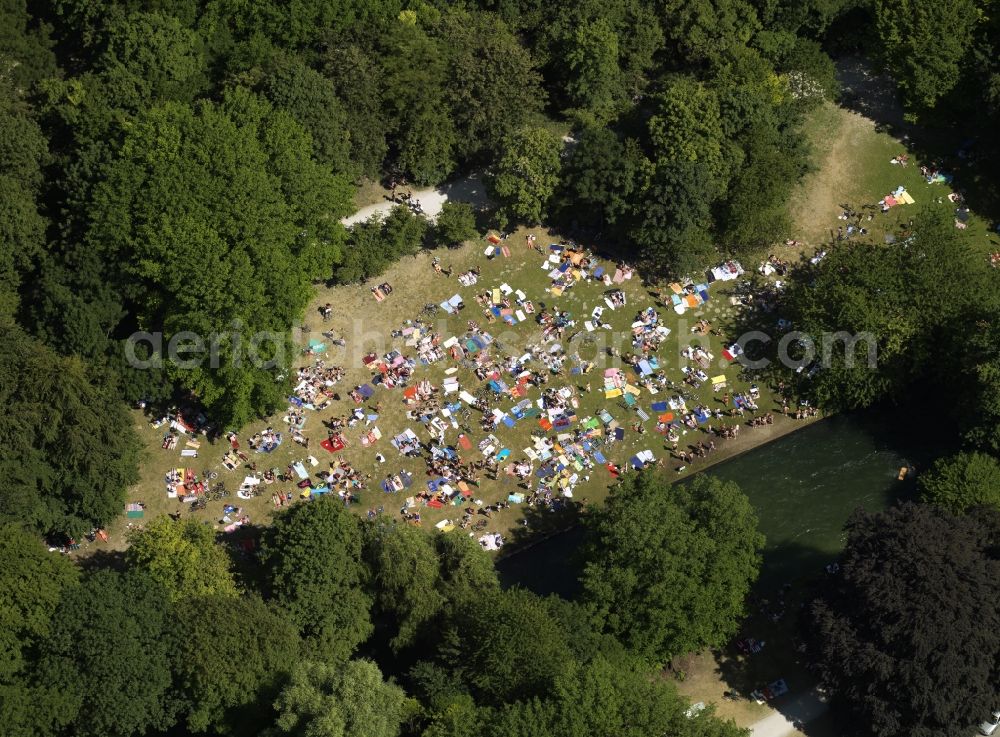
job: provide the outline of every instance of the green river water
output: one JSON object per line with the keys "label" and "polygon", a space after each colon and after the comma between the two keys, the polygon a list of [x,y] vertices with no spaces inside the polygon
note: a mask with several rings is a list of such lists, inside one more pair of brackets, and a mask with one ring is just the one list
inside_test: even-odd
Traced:
{"label": "green river water", "polygon": [[[704,472],[738,483],[758,512],[761,530],[767,539],[759,587],[766,589],[818,572],[837,555],[844,543],[843,524],[857,507],[875,511],[913,494],[914,481],[897,481],[899,468],[912,463],[923,469],[930,458],[945,451],[918,436],[919,426],[914,419],[897,413],[877,412],[831,417],[712,467]],[[504,583],[519,584],[542,594],[556,593],[571,599],[577,592],[577,551],[584,537],[578,527],[497,562]]]}

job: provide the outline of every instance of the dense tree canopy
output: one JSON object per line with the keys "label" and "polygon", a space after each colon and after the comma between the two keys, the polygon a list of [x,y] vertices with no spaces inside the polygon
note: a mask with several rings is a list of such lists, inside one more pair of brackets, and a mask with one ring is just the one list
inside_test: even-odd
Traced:
{"label": "dense tree canopy", "polygon": [[0,437],[4,437],[4,451],[0,456],[0,518],[20,521],[43,533],[60,533],[79,537],[95,526],[102,526],[124,511],[125,488],[136,479],[139,446],[132,434],[130,418],[106,377],[76,357],[62,357],[0,317],[0,399],[5,409],[0,416]]}
{"label": "dense tree canopy", "polygon": [[176,16],[158,13],[133,12],[110,20],[107,30],[104,50],[97,63],[101,77],[116,105],[139,111],[158,100],[192,101],[207,85],[207,57],[203,42],[197,31],[185,26]]}
{"label": "dense tree canopy", "polygon": [[30,684],[29,678],[36,653],[50,632],[52,618],[64,592],[76,584],[78,574],[70,562],[63,557],[51,555],[35,535],[14,524],[0,525],[0,721],[11,734],[30,732],[32,724],[43,725],[48,717],[37,712],[45,705],[43,696]]}
{"label": "dense tree canopy", "polygon": [[42,168],[48,154],[46,138],[37,123],[32,117],[21,93],[16,90],[9,79],[0,76],[0,198],[0,315],[12,315],[18,303],[18,290],[23,275],[31,269],[33,261],[38,258],[45,244],[45,221],[38,211],[39,205],[37,199],[43,181]]}
{"label": "dense tree canopy", "polygon": [[424,626],[437,614],[444,604],[444,599],[437,589],[439,573],[432,540],[416,527],[378,519],[365,527],[365,555],[371,577],[371,584],[377,610],[390,617],[397,627],[389,643],[395,649],[400,649],[414,642]]}
{"label": "dense tree canopy", "polygon": [[458,665],[474,691],[485,703],[500,703],[543,696],[555,678],[573,667],[573,660],[566,632],[552,616],[547,602],[525,590],[494,591],[491,595],[470,602],[460,613],[460,630],[466,639]]}
{"label": "dense tree canopy", "polygon": [[169,642],[166,633],[173,625],[168,597],[160,587],[142,575],[100,571],[86,577],[80,586],[66,591],[52,618],[49,632],[41,646],[38,677],[43,687],[59,695],[57,703],[42,704],[44,718],[61,728],[72,724],[76,734],[97,736],[110,734],[137,735],[171,725],[178,705],[171,687]]}
{"label": "dense tree canopy", "polygon": [[455,149],[463,159],[479,161],[496,154],[504,137],[541,113],[546,96],[533,60],[528,52],[500,19],[495,16],[455,8],[444,15],[441,25],[441,43],[447,50],[449,70],[446,94],[454,116],[459,137]]}
{"label": "dense tree canopy", "polygon": [[475,212],[471,204],[452,201],[446,201],[443,206],[435,221],[435,238],[443,245],[456,245],[464,241],[474,239],[477,234]]}
{"label": "dense tree canopy", "polygon": [[273,698],[284,673],[289,672],[298,661],[299,643],[296,625],[288,617],[268,606],[258,596],[236,597],[221,595],[189,598],[175,606],[175,620],[183,625],[171,633],[172,648],[171,657],[176,686],[182,697],[181,717],[192,732],[225,733],[232,724],[245,728],[254,721],[239,712],[248,710],[259,719],[268,713],[259,704]]}
{"label": "dense tree canopy", "polygon": [[292,56],[277,56],[264,81],[264,93],[274,105],[287,111],[304,126],[310,135],[316,161],[338,172],[346,172],[351,170],[350,153],[351,137],[347,122],[347,115],[337,95],[334,82],[307,65],[300,58]]}
{"label": "dense tree canopy", "polygon": [[389,644],[395,652],[418,643],[426,633],[435,629],[436,620],[464,610],[483,596],[496,593],[500,586],[491,560],[477,543],[464,536],[446,535],[430,538],[419,529],[379,517],[364,527],[365,560],[377,618],[388,623]]}
{"label": "dense tree canopy", "polygon": [[337,280],[346,283],[361,281],[379,275],[400,257],[416,253],[424,243],[429,231],[427,220],[398,204],[384,218],[374,215],[364,222],[354,225],[350,230],[342,259],[335,272]]}
{"label": "dense tree canopy", "polygon": [[278,696],[275,706],[278,713],[275,728],[268,731],[267,735],[295,735],[303,737],[397,737],[401,723],[413,707],[399,687],[384,681],[377,665],[369,660],[352,660],[342,664],[332,665],[309,661],[300,662],[292,669],[289,682]]}
{"label": "dense tree canopy", "polygon": [[215,534],[211,528],[192,519],[177,521],[168,516],[159,516],[130,536],[126,558],[130,565],[145,572],[151,579],[161,585],[172,600],[213,596],[225,597],[236,595],[236,586],[230,571],[230,561],[224,550],[215,544]]}
{"label": "dense tree canopy", "polygon": [[534,224],[540,222],[547,213],[549,204],[559,182],[561,142],[557,136],[542,127],[526,127],[510,134],[503,139],[500,153],[492,178],[492,186],[496,195],[504,204],[505,217]]}
{"label": "dense tree canopy", "polygon": [[[122,265],[121,284],[143,329],[163,332],[166,340],[181,332],[207,342],[213,334],[220,335],[218,369],[208,359],[191,366],[171,360],[167,371],[223,417],[237,425],[278,401],[282,389],[265,363],[272,360],[278,370],[288,362],[285,331],[307,304],[311,279],[321,276],[343,237],[335,218],[348,210],[346,184],[310,160],[311,140],[295,119],[244,90],[235,90],[219,105],[200,103],[195,107],[171,103],[152,109],[130,129],[117,159],[108,168],[91,205],[88,252]],[[236,353],[256,347],[257,355]],[[232,331],[247,331],[240,342]]]}
{"label": "dense tree canopy", "polygon": [[749,502],[735,484],[699,475],[690,484],[671,486],[657,476],[641,473],[615,488],[604,510],[596,510],[588,520],[593,545],[583,576],[585,595],[595,619],[632,649],[652,662],[665,662],[678,654],[724,644],[735,632],[744,609],[744,601],[758,572],[763,538],[757,531],[757,518]]}
{"label": "dense tree canopy", "polygon": [[[848,244],[831,252],[816,268],[797,271],[787,301],[789,313],[797,328],[814,340],[815,356],[822,359],[823,369],[813,379],[812,393],[824,406],[835,408],[864,407],[886,397],[899,398],[917,382],[934,374],[942,345],[959,345],[951,328],[986,304],[994,304],[998,291],[987,285],[988,270],[960,229],[954,228],[951,216],[939,210],[926,210],[917,215],[906,248],[891,249],[863,242]],[[936,285],[961,282],[968,290],[943,303],[934,296]],[[870,368],[868,351],[875,351],[876,371]]]}
{"label": "dense tree canopy", "polygon": [[399,61],[386,68],[384,101],[396,126],[391,138],[398,152],[398,166],[417,183],[426,184],[442,180],[455,170],[455,148],[459,140],[454,121],[448,114],[446,97],[447,63],[434,41],[414,19],[404,14],[393,27],[388,41],[392,55]]}
{"label": "dense tree canopy", "polygon": [[875,13],[879,35],[883,45],[885,57],[896,74],[899,86],[910,104],[929,108],[958,83],[962,64],[970,48],[974,30],[981,17],[980,4],[972,0],[878,0],[875,4]]}
{"label": "dense tree canopy", "polygon": [[996,685],[1000,660],[1000,604],[994,594],[1000,567],[996,546],[1000,516],[995,510],[958,518],[931,505],[907,505],[878,514],[856,513],[847,526],[848,540],[838,574],[824,586],[812,609],[815,640],[826,681],[836,688],[840,707],[875,735],[913,734],[928,737],[965,734],[995,707]]}
{"label": "dense tree canopy", "polygon": [[338,500],[323,498],[311,504],[293,507],[277,517],[268,532],[264,553],[270,594],[279,608],[285,611],[302,634],[309,648],[326,657],[340,660],[347,658],[372,631],[370,616],[371,600],[361,586],[367,574],[361,562],[362,540],[358,518],[345,510]]}
{"label": "dense tree canopy", "polygon": [[924,500],[947,509],[955,513],[960,513],[977,506],[989,505],[1000,509],[1000,463],[995,456],[980,452],[962,452],[954,456],[940,459],[935,464],[931,472],[920,477],[920,485]]}

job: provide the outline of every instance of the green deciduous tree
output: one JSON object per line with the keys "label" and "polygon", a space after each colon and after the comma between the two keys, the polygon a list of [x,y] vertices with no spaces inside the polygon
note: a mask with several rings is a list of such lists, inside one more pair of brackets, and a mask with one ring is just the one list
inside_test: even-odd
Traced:
{"label": "green deciduous tree", "polygon": [[[593,30],[604,27],[617,38],[616,70],[605,67],[610,76],[619,78],[620,88],[612,92],[618,102],[632,100],[646,88],[663,60],[658,57],[665,44],[659,5],[639,0],[612,0],[608,2],[582,0],[571,5],[544,6],[548,17],[538,22],[532,34],[533,53],[546,68],[546,76],[558,102],[572,106],[570,91],[579,79],[566,63],[567,58],[577,52],[581,41],[588,46],[604,34],[594,35]],[[609,48],[589,47],[606,61]],[[590,71],[597,71],[600,66],[590,65]],[[601,76],[590,78],[596,82]]]}
{"label": "green deciduous tree", "polygon": [[567,90],[571,104],[587,113],[598,123],[605,123],[613,118],[623,90],[619,60],[621,55],[619,38],[608,21],[602,18],[579,26],[573,35],[573,39],[565,60],[571,72],[567,85]]}
{"label": "green deciduous tree", "polygon": [[635,200],[644,185],[646,173],[650,166],[635,139],[620,140],[614,131],[604,127],[588,126],[577,136],[577,143],[571,147],[563,174],[558,209],[563,220],[578,219],[597,228],[612,226],[619,234],[625,231],[628,219],[635,209]]}
{"label": "green deciduous tree", "polygon": [[31,269],[44,248],[46,222],[39,213],[37,200],[43,180],[42,166],[48,158],[47,141],[23,99],[23,93],[17,91],[9,78],[0,77],[0,315],[13,314],[19,302],[18,291],[23,275]]}
{"label": "green deciduous tree", "polygon": [[530,592],[520,589],[494,591],[472,601],[457,614],[451,631],[443,640],[444,657],[463,673],[463,681],[471,687],[480,702],[498,705],[508,701],[533,698],[547,693],[554,679],[574,667],[574,659],[568,642],[570,635],[554,617],[547,601]]}
{"label": "green deciduous tree", "polygon": [[52,618],[49,633],[42,644],[37,678],[43,687],[62,694],[62,701],[47,716],[51,723],[84,737],[96,737],[112,734],[130,736],[167,728],[173,723],[177,705],[171,684],[167,631],[175,626],[166,592],[145,576],[99,571],[85,577],[81,586],[66,591]]}
{"label": "green deciduous tree", "polygon": [[50,632],[50,622],[64,592],[76,584],[78,572],[67,558],[50,554],[38,537],[15,524],[0,525],[0,720],[6,733],[12,735],[44,733],[50,717],[44,712],[50,707],[49,698],[55,698],[55,694],[47,694],[33,685],[31,677],[36,653]]}
{"label": "green deciduous tree", "polygon": [[491,14],[475,13],[455,8],[444,15],[440,34],[449,60],[447,94],[458,134],[456,150],[463,159],[474,160],[495,154],[503,137],[517,129],[542,110],[546,97],[532,58],[503,21]]}
{"label": "green deciduous tree", "polygon": [[749,43],[762,27],[754,5],[746,0],[665,0],[662,5],[664,15],[663,28],[674,45],[681,53],[681,57],[688,63],[706,60],[719,53]]}
{"label": "green deciduous tree", "polygon": [[424,246],[430,225],[424,217],[415,214],[403,205],[396,205],[384,218],[374,215],[367,220],[351,227],[341,261],[334,272],[335,279],[342,283],[361,281],[380,275],[397,260],[406,255],[414,255]]}
{"label": "green deciduous tree", "polygon": [[652,166],[647,166],[640,196],[636,200],[628,231],[629,238],[638,245],[645,266],[653,273],[685,274],[699,271],[713,255],[711,206],[719,191],[718,186],[707,164],[695,161],[675,161],[663,160]]}
{"label": "green deciduous tree", "polygon": [[557,678],[554,686],[556,709],[551,735],[561,737],[584,734],[612,734],[624,737],[642,737],[648,735],[675,735],[679,737],[738,737],[744,732],[732,722],[717,719],[710,708],[690,718],[686,713],[689,703],[677,693],[672,683],[645,667],[635,659],[620,653],[601,653],[593,656],[585,666]]}
{"label": "green deciduous tree", "polygon": [[382,518],[378,518],[365,526],[365,557],[368,565],[371,589],[378,613],[388,618],[393,635],[389,644],[397,651],[414,643],[423,629],[441,609],[446,601],[438,589],[440,574],[433,540],[417,528]]}
{"label": "green deciduous tree", "polygon": [[795,184],[804,172],[805,156],[797,156],[793,146],[782,146],[783,139],[763,128],[748,133],[746,161],[736,174],[725,200],[723,220],[723,241],[733,250],[763,248],[785,239],[791,227],[788,200]]}
{"label": "green deciduous tree", "polygon": [[460,244],[464,241],[473,239],[477,237],[475,210],[471,204],[449,200],[444,203],[441,210],[436,219],[434,230],[435,239],[439,244],[448,246]]}
{"label": "green deciduous tree", "polygon": [[932,107],[936,101],[951,90],[959,80],[961,65],[971,46],[974,30],[982,18],[982,12],[974,0],[878,0],[875,4],[876,25],[886,59],[909,105],[919,107]]}
{"label": "green deciduous tree", "polygon": [[730,158],[723,130],[719,100],[715,91],[690,78],[681,77],[672,80],[656,100],[656,112],[648,121],[649,137],[657,166],[667,166],[681,162],[701,163],[720,192],[726,187],[731,171],[741,163]]}
{"label": "green deciduous tree", "polygon": [[277,107],[287,110],[310,134],[316,159],[336,173],[351,172],[351,138],[347,123],[347,117],[332,81],[308,66],[299,57],[280,54],[273,61],[263,84],[265,94]]}
{"label": "green deciduous tree", "polygon": [[[822,406],[832,408],[863,407],[888,397],[900,397],[917,382],[932,377],[941,346],[953,343],[953,325],[976,313],[976,303],[984,300],[994,305],[986,280],[988,268],[977,256],[963,232],[954,228],[952,216],[944,210],[921,210],[914,222],[913,233],[905,249],[862,243],[850,244],[832,251],[815,269],[802,269],[794,278],[788,294],[788,312],[797,329],[811,336],[828,336],[828,346],[816,345],[817,355],[825,356],[823,369],[811,379],[809,389]],[[963,283],[963,292],[944,302],[933,298],[935,288],[944,283]],[[874,349],[876,365],[870,366],[868,351]]]}
{"label": "green deciduous tree", "polygon": [[365,526],[365,557],[369,573],[369,582],[375,606],[375,619],[386,631],[390,646],[395,652],[414,645],[440,631],[439,624],[482,598],[499,590],[499,583],[491,558],[473,541],[461,535],[441,535],[430,538],[418,529],[379,517]]}
{"label": "green deciduous tree", "polygon": [[428,723],[420,737],[477,737],[482,734],[486,724],[491,724],[492,711],[484,707],[478,707],[470,696],[466,694],[455,698],[440,707],[433,710],[428,716]]}
{"label": "green deciduous tree", "polygon": [[476,541],[466,535],[449,534],[435,536],[434,542],[439,570],[438,589],[447,605],[452,611],[464,608],[481,596],[491,594],[499,589],[499,581],[493,560]]}
{"label": "green deciduous tree", "polygon": [[64,590],[76,582],[78,573],[65,557],[50,555],[38,537],[13,522],[0,526],[0,600],[0,678],[3,682],[23,668],[25,650],[36,647],[49,631],[49,622]]}
{"label": "green deciduous tree", "polygon": [[711,646],[721,646],[735,633],[744,610],[744,601],[758,572],[763,538],[757,531],[757,518],[749,502],[736,485],[710,477],[698,477],[688,485],[672,485],[652,474],[639,474],[614,489],[605,509],[594,514],[589,523],[592,539],[583,578],[586,599],[597,621],[609,632],[621,638],[624,644],[649,662],[663,663],[675,656]]}
{"label": "green deciduous tree", "polygon": [[[46,24],[33,22],[33,16],[28,12],[26,0],[5,0],[0,7],[0,56],[5,68],[5,77],[11,81],[16,88],[25,91],[40,79],[55,76],[58,71],[50,37],[51,27]],[[2,98],[7,102],[7,94]]]}
{"label": "green deciduous tree", "polygon": [[134,12],[117,16],[111,14],[107,27],[104,51],[97,63],[109,100],[114,106],[138,112],[155,102],[163,100],[192,101],[207,85],[207,55],[200,36],[174,16],[156,12]]}
{"label": "green deciduous tree", "polygon": [[355,45],[336,46],[328,52],[325,65],[326,73],[332,81],[346,117],[346,123],[349,135],[351,161],[363,176],[376,177],[388,153],[387,137],[391,126],[387,111],[382,103],[383,69],[371,55]]}
{"label": "green deciduous tree", "polygon": [[267,716],[265,710],[253,707],[263,700],[269,701],[275,696],[278,683],[296,664],[300,645],[295,624],[290,618],[271,609],[257,596],[238,597],[213,595],[186,599],[175,606],[175,620],[179,625],[171,634],[171,658],[175,682],[183,703],[181,714],[191,732],[228,733],[236,722],[250,725],[251,719],[241,713],[248,710],[259,719]]}
{"label": "green deciduous tree", "polygon": [[992,316],[997,308],[998,290],[977,292],[980,303],[966,313],[963,331],[951,333],[950,361],[941,363],[935,377],[941,386],[947,386],[954,393],[953,413],[967,441],[975,447],[996,453],[1000,450],[1000,326]]}
{"label": "green deciduous tree", "polygon": [[961,513],[973,507],[987,504],[1000,509],[1000,464],[995,456],[980,452],[962,452],[954,456],[937,460],[931,472],[920,477],[920,484],[923,500],[948,509],[954,513]]}
{"label": "green deciduous tree", "polygon": [[42,533],[62,533],[80,538],[93,526],[102,526],[123,512],[126,487],[137,479],[138,447],[131,420],[109,382],[77,357],[61,357],[0,317],[0,401],[5,409],[0,415],[0,437],[4,438],[4,453],[0,455],[0,519],[21,521]]}
{"label": "green deciduous tree", "polygon": [[839,93],[839,84],[836,78],[836,68],[832,59],[816,41],[804,38],[796,38],[794,46],[781,56],[778,66],[785,75],[792,95],[810,104],[822,99],[834,100]]}
{"label": "green deciduous tree", "polygon": [[[765,136],[776,137],[780,126],[787,125],[790,111],[791,94],[786,80],[776,72],[772,63],[754,48],[738,47],[714,58],[712,65],[712,91],[718,100],[719,110],[719,122],[723,137],[723,150],[729,155],[725,143],[736,140],[742,150],[747,148],[745,139],[749,133],[756,133],[757,137]],[[739,170],[734,166],[733,171]]]}
{"label": "green deciduous tree", "polygon": [[503,204],[503,212],[508,218],[534,224],[544,219],[559,181],[562,143],[556,135],[541,127],[527,127],[505,137],[502,142],[500,155],[494,167],[491,182],[493,190]]}
{"label": "green deciduous tree", "polygon": [[995,595],[1000,566],[995,544],[1000,532],[1000,511],[984,509],[980,514],[956,517],[931,505],[905,505],[875,515],[858,511],[847,524],[848,538],[839,573],[826,584],[812,610],[815,645],[825,681],[834,689],[842,713],[851,714],[867,733],[886,737],[904,734],[941,737],[968,733],[994,706],[1000,658],[1000,603]]}
{"label": "green deciduous tree", "polygon": [[163,587],[171,600],[210,596],[233,597],[238,593],[231,571],[231,562],[225,550],[215,542],[215,533],[210,527],[192,519],[176,520],[168,516],[159,516],[130,536],[126,559],[129,565],[141,570]]}
{"label": "green deciduous tree", "polygon": [[[286,329],[299,317],[310,296],[311,280],[323,276],[338,253],[343,230],[335,218],[349,211],[350,190],[345,180],[332,175],[311,159],[312,144],[307,133],[287,114],[241,88],[229,92],[221,105],[204,102],[194,107],[172,103],[150,109],[130,127],[116,160],[109,165],[91,203],[89,232],[77,250],[119,267],[120,285],[140,327],[164,332],[167,339],[189,330],[206,343],[216,334],[218,361],[164,362],[165,369],[174,380],[194,393],[220,420],[237,426],[277,406],[285,394],[275,375],[291,359]],[[103,274],[88,274],[89,278],[108,280],[107,266]]]}
{"label": "green deciduous tree", "polygon": [[387,57],[384,81],[384,99],[395,127],[392,137],[399,166],[418,184],[431,184],[443,181],[455,168],[454,152],[457,140],[454,121],[449,113],[446,96],[447,74],[446,57],[439,45],[418,26],[401,19],[394,25],[388,42],[391,50]]}
{"label": "green deciduous tree", "polygon": [[263,551],[270,594],[281,609],[285,611],[299,629],[312,651],[327,658],[345,660],[372,631],[369,615],[372,601],[362,587],[366,573],[361,561],[362,545],[359,519],[345,510],[338,500],[322,498],[305,505],[297,505],[276,518],[266,537]]}
{"label": "green deciduous tree", "polygon": [[414,711],[414,706],[398,686],[384,681],[377,665],[367,660],[353,660],[339,665],[307,661],[300,663],[293,669],[289,683],[281,692],[274,706],[278,714],[275,728],[267,732],[268,736],[293,735],[301,737],[396,737],[405,718]]}
{"label": "green deciduous tree", "polygon": [[320,42],[347,34],[373,35],[384,31],[383,26],[399,12],[399,2],[360,2],[353,0],[300,0],[294,3],[278,2],[257,2],[248,4],[242,0],[213,0],[205,4],[205,17],[200,22],[222,37],[251,38],[264,38],[281,47],[299,50],[317,46]]}

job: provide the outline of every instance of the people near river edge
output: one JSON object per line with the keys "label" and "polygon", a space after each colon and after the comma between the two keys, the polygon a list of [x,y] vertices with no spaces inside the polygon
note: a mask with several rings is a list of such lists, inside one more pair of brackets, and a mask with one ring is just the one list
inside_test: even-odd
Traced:
{"label": "people near river edge", "polygon": [[[774,412],[759,406],[760,392],[754,384],[743,392],[716,385],[710,404],[693,402],[685,392],[716,382],[708,376],[716,363],[712,339],[722,334],[703,316],[692,327],[693,341],[682,343],[680,376],[670,379],[660,350],[670,330],[654,305],[635,310],[628,347],[608,346],[605,353],[623,362],[618,385],[668,397],[669,412],[650,417],[634,402],[621,402],[599,412],[602,431],[596,434],[576,416],[581,397],[601,388],[582,378],[596,366],[582,358],[572,339],[596,328],[610,328],[606,316],[629,305],[623,285],[635,272],[622,261],[602,298],[605,304],[591,310],[547,300],[537,306],[522,290],[481,288],[474,296],[484,315],[464,322],[465,333],[446,342],[438,326],[420,318],[408,319],[391,332],[395,348],[361,359],[371,376],[342,395],[336,390],[348,371],[329,364],[319,355],[296,370],[283,433],[269,427],[248,439],[250,451],[270,453],[288,436],[308,454],[311,444],[308,424],[310,411],[334,409],[319,422],[327,435],[322,446],[335,455],[326,468],[312,455],[283,469],[263,470],[263,484],[292,483],[299,485],[298,499],[331,491],[351,505],[373,478],[351,464],[346,431],[360,432],[364,446],[379,440],[379,420],[397,397],[406,422],[422,425],[427,433],[396,436],[391,442],[403,458],[420,460],[424,470],[420,482],[405,470],[386,473],[376,484],[386,493],[406,495],[399,514],[408,523],[420,525],[424,508],[462,507],[452,524],[475,533],[483,530],[514,503],[553,510],[576,506],[571,490],[597,472],[607,472],[611,481],[633,472],[640,464],[596,460],[622,440],[623,429],[633,440],[652,434],[678,463],[677,472],[705,463],[746,426],[755,429],[774,424]],[[532,316],[537,336],[513,356],[488,332],[498,313],[506,317],[516,310]],[[512,416],[520,420],[528,411],[546,420],[531,435],[535,447],[512,453],[496,439]],[[467,368],[479,386],[460,403],[447,394],[458,391],[456,378],[433,383],[421,368],[442,361]],[[559,291],[590,275],[596,265],[590,253],[565,242],[555,252],[580,275],[552,279]],[[752,309],[771,310],[776,290],[772,281],[754,287],[750,281],[734,285],[737,301]],[[234,471],[242,461],[256,474],[257,460],[242,452],[236,434],[230,434],[225,466]],[[817,415],[816,408],[804,404],[791,411],[786,386],[777,387],[781,413],[800,420]],[[768,273],[784,276],[790,265],[772,253],[765,263]],[[482,275],[477,265],[457,275],[463,287],[475,286]],[[377,467],[390,463],[383,446],[369,451]],[[503,543],[502,536],[487,534],[479,539],[491,551]],[[370,288],[380,302],[393,292],[390,283]],[[276,507],[295,502],[284,490],[273,494]],[[435,272],[449,277],[451,270],[436,257],[431,263]],[[333,303],[318,308],[325,322],[333,318]],[[667,460],[649,454],[648,464],[659,467]],[[557,446],[570,463],[555,463]],[[323,333],[334,343],[334,332]],[[857,215],[845,207],[845,217]]]}

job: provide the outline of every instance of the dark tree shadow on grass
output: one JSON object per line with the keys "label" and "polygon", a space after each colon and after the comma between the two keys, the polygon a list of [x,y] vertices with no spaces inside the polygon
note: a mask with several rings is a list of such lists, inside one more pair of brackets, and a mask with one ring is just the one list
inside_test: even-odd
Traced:
{"label": "dark tree shadow on grass", "polygon": [[115,550],[99,549],[89,554],[76,558],[77,565],[83,570],[90,572],[101,570],[107,570],[124,571],[126,567],[125,560],[125,552],[122,550]]}
{"label": "dark tree shadow on grass", "polygon": [[[764,555],[763,578],[754,586],[747,605],[748,614],[739,632],[727,646],[713,652],[719,677],[741,698],[749,698],[752,692],[763,689],[780,678],[788,685],[788,693],[769,700],[767,704],[793,721],[799,720],[808,728],[809,722],[826,711],[826,706],[818,701],[815,687],[819,680],[805,646],[809,607],[831,574],[826,571],[826,566],[836,561],[837,555],[794,543],[786,543],[767,550]],[[768,567],[780,564],[784,568],[792,567],[801,573],[786,585],[774,585],[775,576],[768,575]],[[753,653],[735,643],[751,639],[763,644],[762,650]]]}
{"label": "dark tree shadow on grass", "polygon": [[[995,173],[1000,161],[1000,149],[987,132],[991,130],[989,122],[983,119],[979,110],[974,114],[963,114],[956,99],[942,98],[934,111],[924,111],[917,125],[907,120],[894,81],[864,56],[843,56],[837,60],[837,78],[841,85],[840,105],[873,121],[877,129],[897,138],[923,163],[937,167],[954,178],[949,187],[941,190],[942,197],[952,190],[962,194],[968,207],[977,214],[995,223],[1000,217],[1000,188]],[[961,96],[962,90],[956,89],[951,96]],[[991,237],[996,238],[995,230]]]}
{"label": "dark tree shadow on grass", "polygon": [[216,537],[216,541],[224,547],[232,562],[232,568],[239,581],[248,588],[264,593],[264,585],[265,577],[261,562],[261,543],[266,530],[264,526],[256,524],[245,524],[231,533],[219,532]]}

